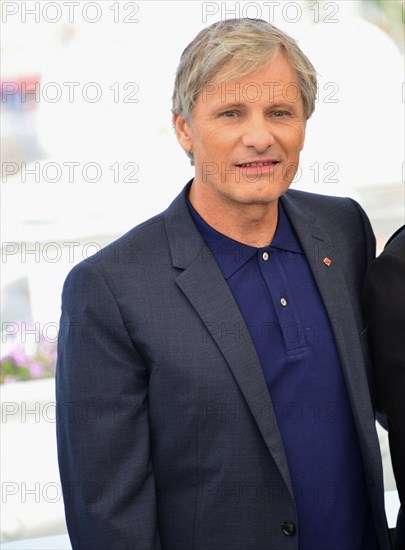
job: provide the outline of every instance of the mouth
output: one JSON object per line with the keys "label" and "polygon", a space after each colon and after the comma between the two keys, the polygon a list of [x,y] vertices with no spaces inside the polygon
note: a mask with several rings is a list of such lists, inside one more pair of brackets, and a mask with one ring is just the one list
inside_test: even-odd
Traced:
{"label": "mouth", "polygon": [[256,168],[254,169],[268,167],[277,165],[281,161],[273,160],[265,160],[263,161],[254,161],[243,163],[237,163],[236,166],[240,168],[245,169]]}

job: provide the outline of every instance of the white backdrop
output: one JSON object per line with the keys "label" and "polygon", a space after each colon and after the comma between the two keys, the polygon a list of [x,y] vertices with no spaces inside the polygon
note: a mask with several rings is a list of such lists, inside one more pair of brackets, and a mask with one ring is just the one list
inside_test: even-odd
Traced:
{"label": "white backdrop", "polygon": [[[364,206],[371,219],[381,247],[392,232],[404,222],[403,165],[403,55],[388,35],[361,17],[359,1],[315,2],[115,2],[106,0],[95,2],[2,2],[3,83],[37,73],[41,75],[27,129],[6,110],[11,100],[23,100],[11,85],[3,101],[2,121],[16,154],[3,159],[2,202],[2,284],[4,288],[21,278],[29,282],[31,316],[42,326],[59,321],[61,287],[68,270],[81,259],[145,219],[164,209],[193,175],[192,166],[177,143],[171,125],[171,96],[175,71],[183,49],[203,27],[218,20],[238,16],[262,17],[296,38],[319,72],[319,95],[316,110],[308,124],[306,142],[295,187],[327,194],[354,196]],[[53,503],[53,515],[42,492],[48,483],[58,483],[54,427],[45,413],[53,399],[53,386],[23,382],[8,390],[5,400],[16,404],[16,413],[3,416],[2,480],[19,484],[17,493],[7,495],[3,538],[12,539],[64,530],[61,501]],[[43,155],[26,160],[13,133],[18,126],[22,135],[35,131]],[[38,403],[39,416],[31,415],[29,423],[22,418],[23,403]],[[41,490],[38,502],[30,495],[23,501],[22,486],[33,487],[38,481]],[[392,489],[392,477],[388,473],[387,483]]]}

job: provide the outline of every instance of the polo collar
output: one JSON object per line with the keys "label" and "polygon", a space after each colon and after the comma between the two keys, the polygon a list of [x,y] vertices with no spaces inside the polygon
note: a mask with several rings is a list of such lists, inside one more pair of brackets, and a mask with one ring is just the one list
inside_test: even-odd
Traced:
{"label": "polo collar", "polygon": [[187,204],[191,215],[206,245],[216,260],[225,278],[228,279],[254,256],[262,253],[266,251],[270,252],[275,249],[281,250],[286,253],[303,254],[302,249],[280,201],[278,201],[278,221],[276,231],[273,239],[270,245],[263,247],[256,247],[245,244],[235,240],[219,232],[212,227],[203,219],[190,202],[187,195]]}

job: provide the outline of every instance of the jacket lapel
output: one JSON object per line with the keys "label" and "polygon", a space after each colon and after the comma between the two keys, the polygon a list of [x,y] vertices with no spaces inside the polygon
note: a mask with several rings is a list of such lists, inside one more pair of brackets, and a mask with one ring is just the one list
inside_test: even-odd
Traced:
{"label": "jacket lapel", "polygon": [[187,207],[186,200],[187,187],[172,204],[166,212],[166,228],[174,266],[181,270],[176,279],[176,283],[188,299],[196,311],[227,362],[275,462],[292,496],[293,491],[282,441],[277,424],[273,407],[257,354],[252,342],[242,336],[248,334],[247,328],[230,290],[215,260],[195,226]]}
{"label": "jacket lapel", "polygon": [[[293,226],[302,246],[321,295],[330,320],[350,400],[352,405],[354,419],[359,428],[360,421],[366,411],[373,419],[373,413],[370,398],[364,390],[368,383],[358,328],[343,270],[343,261],[335,235],[332,239],[326,229],[315,223],[315,217],[300,205],[292,196],[288,194],[283,196],[281,200],[290,221]],[[363,424],[358,433],[361,439],[365,428]],[[365,440],[369,437],[373,438],[369,432]]]}

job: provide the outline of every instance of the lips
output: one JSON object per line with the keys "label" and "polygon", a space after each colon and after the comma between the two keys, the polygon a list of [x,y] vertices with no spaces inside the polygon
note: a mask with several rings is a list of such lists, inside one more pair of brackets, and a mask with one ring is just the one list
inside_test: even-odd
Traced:
{"label": "lips", "polygon": [[273,160],[265,160],[263,161],[254,161],[242,163],[237,163],[236,166],[242,168],[259,167],[275,165],[279,163],[279,161]]}

